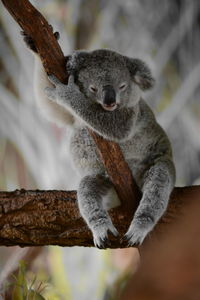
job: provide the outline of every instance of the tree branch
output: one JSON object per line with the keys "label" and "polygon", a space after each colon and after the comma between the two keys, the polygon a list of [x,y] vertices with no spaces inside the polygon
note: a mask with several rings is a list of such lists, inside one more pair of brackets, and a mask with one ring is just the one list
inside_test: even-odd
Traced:
{"label": "tree branch", "polygon": [[[79,213],[76,201],[76,191],[35,191],[17,190],[13,192],[0,192],[0,245],[9,246],[18,245],[22,247],[27,246],[60,245],[58,246],[93,246],[93,242],[91,233]],[[157,239],[179,220],[183,215],[187,213],[188,206],[200,201],[200,186],[193,187],[175,188],[172,194],[167,212],[157,225],[150,236],[150,240]],[[115,208],[109,211],[114,224],[120,233],[120,237],[115,238],[112,234],[109,238],[111,242],[109,248],[122,248],[127,247],[127,243],[120,240],[130,224],[131,216],[126,214],[117,208]]]}

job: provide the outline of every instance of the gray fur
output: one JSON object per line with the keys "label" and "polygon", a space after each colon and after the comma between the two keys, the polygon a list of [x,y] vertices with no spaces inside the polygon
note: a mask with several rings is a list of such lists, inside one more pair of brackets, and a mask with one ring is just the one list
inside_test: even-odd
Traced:
{"label": "gray fur", "polygon": [[[45,93],[50,100],[48,104],[55,103],[62,107],[75,121],[70,123],[73,128],[69,141],[71,157],[75,167],[82,177],[78,190],[78,203],[81,214],[92,231],[95,245],[99,247],[105,247],[108,230],[116,236],[117,232],[103,204],[103,200],[112,188],[102,163],[99,157],[93,140],[88,132],[87,127],[91,128],[106,139],[118,142],[136,181],[143,193],[141,201],[128,230],[126,236],[130,245],[141,244],[146,236],[153,228],[165,211],[168,203],[169,196],[173,188],[175,179],[175,172],[170,143],[165,133],[157,123],[151,110],[141,97],[141,91],[153,87],[154,80],[147,65],[139,59],[132,59],[109,50],[98,50],[91,52],[77,51],[68,58],[67,69],[70,74],[68,85],[63,84],[53,76],[49,76],[49,80],[53,85],[48,84]],[[115,102],[112,107],[104,105],[105,97],[105,88],[109,85]],[[67,118],[65,124],[70,124]]]}
{"label": "gray fur", "polygon": [[96,175],[89,175],[83,177],[80,183],[77,193],[79,208],[82,215],[91,230],[93,234],[94,242],[95,246],[101,248],[107,240],[108,236],[107,235],[108,231],[109,231],[116,236],[118,233],[116,229],[113,225],[111,220],[107,212],[103,206],[102,197],[106,195],[108,191],[111,187],[111,183],[109,181],[105,176]]}

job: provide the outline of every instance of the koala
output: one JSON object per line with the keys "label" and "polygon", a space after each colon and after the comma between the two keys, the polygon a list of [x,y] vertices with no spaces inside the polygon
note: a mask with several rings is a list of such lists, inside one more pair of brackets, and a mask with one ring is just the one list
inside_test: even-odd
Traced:
{"label": "koala", "polygon": [[[151,231],[165,211],[175,182],[175,170],[170,142],[165,132],[156,121],[154,114],[142,97],[142,93],[153,87],[154,81],[150,70],[146,63],[139,59],[128,57],[107,49],[101,49],[92,51],[75,51],[66,58],[66,71],[70,74],[68,84],[63,84],[53,75],[47,76],[38,55],[36,59],[36,64],[34,84],[38,103],[42,111],[55,121],[71,128],[71,133],[68,138],[71,159],[75,168],[81,177],[77,192],[78,206],[81,214],[93,235],[94,245],[100,248],[104,248],[108,242],[108,231],[116,237],[118,233],[111,220],[105,204],[106,197],[113,188],[99,156],[94,142],[87,129],[90,128],[104,138],[118,143],[137,183],[142,193],[142,197],[125,237],[129,245],[141,244],[147,235]],[[37,54],[32,39],[24,33],[24,39],[28,47]]]}

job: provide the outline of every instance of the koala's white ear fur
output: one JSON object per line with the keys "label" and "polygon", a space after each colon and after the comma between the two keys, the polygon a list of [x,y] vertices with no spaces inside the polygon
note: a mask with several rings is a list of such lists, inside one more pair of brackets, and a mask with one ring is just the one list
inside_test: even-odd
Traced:
{"label": "koala's white ear fur", "polygon": [[135,83],[138,84],[142,91],[143,90],[147,90],[153,87],[155,81],[149,68],[146,63],[139,59],[136,59],[125,57],[126,61],[127,68],[128,68],[132,78]]}

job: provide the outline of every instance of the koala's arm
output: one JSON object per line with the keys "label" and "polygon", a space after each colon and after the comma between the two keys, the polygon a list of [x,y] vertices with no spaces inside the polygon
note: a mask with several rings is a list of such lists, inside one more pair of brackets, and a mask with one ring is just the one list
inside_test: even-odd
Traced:
{"label": "koala's arm", "polygon": [[62,106],[57,103],[50,101],[46,95],[44,89],[47,87],[52,88],[53,86],[52,84],[48,79],[47,75],[41,62],[40,58],[37,53],[34,53],[35,58],[34,77],[34,90],[38,107],[46,118],[60,126],[72,125],[74,122],[74,118],[72,114],[64,107]]}
{"label": "koala's arm", "polygon": [[[74,122],[74,117],[62,106],[56,103],[49,100],[44,91],[45,88],[48,87],[50,88],[53,87],[52,83],[49,81],[46,73],[43,66],[40,58],[37,52],[37,50],[31,37],[26,34],[26,33],[22,31],[21,33],[26,44],[26,45],[31,51],[34,56],[35,61],[34,72],[34,90],[38,107],[45,117],[51,121],[55,122],[58,125],[64,126],[68,125],[72,125]],[[56,39],[59,39],[59,34],[58,32],[54,33]]]}
{"label": "koala's arm", "polygon": [[84,121],[87,126],[91,128],[105,138],[116,141],[122,141],[127,139],[131,136],[136,119],[137,115],[137,111],[131,108],[123,108],[110,112],[104,110],[100,105],[85,97],[83,93],[79,90],[78,86],[74,83],[74,79],[72,74],[69,79],[68,85],[64,85],[54,76],[49,76],[50,81],[57,87],[44,89],[49,99],[59,104],[65,108],[71,111],[73,115]]}

